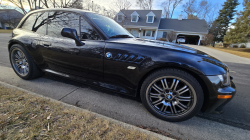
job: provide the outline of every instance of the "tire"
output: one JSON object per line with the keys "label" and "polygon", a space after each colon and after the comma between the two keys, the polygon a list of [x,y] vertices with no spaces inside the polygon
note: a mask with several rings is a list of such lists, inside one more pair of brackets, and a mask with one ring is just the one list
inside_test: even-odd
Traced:
{"label": "tire", "polygon": [[184,71],[176,69],[163,69],[153,73],[146,78],[141,87],[140,94],[141,99],[143,104],[150,113],[158,118],[166,121],[175,122],[187,120],[194,116],[200,111],[203,104],[204,97],[202,88],[197,80],[191,75]]}
{"label": "tire", "polygon": [[37,66],[34,62],[32,58],[29,54],[22,46],[18,44],[13,44],[15,45],[12,45],[9,51],[9,57],[11,65],[16,74],[21,78],[27,80],[33,79],[41,76],[44,74]]}

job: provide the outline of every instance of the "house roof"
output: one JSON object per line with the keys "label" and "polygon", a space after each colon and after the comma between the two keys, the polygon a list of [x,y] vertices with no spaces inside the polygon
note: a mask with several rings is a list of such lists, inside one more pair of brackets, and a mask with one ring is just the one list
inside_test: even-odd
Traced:
{"label": "house roof", "polygon": [[14,11],[19,13],[23,15],[23,14],[18,11],[15,9],[0,9],[0,13],[2,13],[8,11]]}
{"label": "house roof", "polygon": [[197,32],[206,32],[206,33],[208,32],[207,28],[207,24],[205,20],[191,19],[184,19],[180,20],[176,19],[166,19],[162,18],[159,26],[159,29],[171,29],[176,31],[180,31]]}
{"label": "house roof", "polygon": [[[0,9],[0,15],[3,19],[10,18],[16,18],[20,19],[23,18],[24,15],[18,11],[14,9]],[[5,14],[8,13],[8,15]],[[10,17],[7,17],[8,16]]]}
{"label": "house roof", "polygon": [[[159,26],[159,22],[161,18],[162,10],[121,10],[121,12],[125,15],[125,19],[123,23],[123,25],[130,26],[128,25],[135,26],[144,26],[157,27]],[[150,13],[152,11],[155,15],[154,23],[146,23],[147,17],[146,15]],[[131,22],[131,14],[136,11],[139,15],[139,19],[138,22]],[[117,23],[121,24],[120,22]],[[116,18],[115,19],[116,21]]]}

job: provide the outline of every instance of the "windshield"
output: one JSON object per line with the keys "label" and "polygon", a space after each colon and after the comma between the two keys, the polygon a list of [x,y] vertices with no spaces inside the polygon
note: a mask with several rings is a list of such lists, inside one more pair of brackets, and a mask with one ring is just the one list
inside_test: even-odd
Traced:
{"label": "windshield", "polygon": [[114,20],[107,17],[92,13],[87,13],[88,17],[93,20],[98,27],[110,38],[131,38],[134,36],[129,33],[129,32],[116,22]]}

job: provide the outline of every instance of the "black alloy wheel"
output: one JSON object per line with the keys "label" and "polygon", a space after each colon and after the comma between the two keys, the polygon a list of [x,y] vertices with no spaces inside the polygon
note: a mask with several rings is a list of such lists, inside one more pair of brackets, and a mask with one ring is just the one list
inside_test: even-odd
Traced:
{"label": "black alloy wheel", "polygon": [[9,51],[9,56],[11,64],[15,72],[20,78],[28,80],[29,79],[33,79],[39,77],[43,75],[43,73],[37,66],[34,62],[30,55],[29,54],[22,46],[18,44],[13,44],[15,45],[12,45]]}
{"label": "black alloy wheel", "polygon": [[181,121],[186,120],[192,117],[197,114],[200,110],[202,106],[203,102],[203,92],[201,87],[198,81],[191,75],[183,71],[175,69],[163,69],[152,74],[145,80],[141,88],[141,98],[144,105],[151,113],[157,117],[167,121]]}

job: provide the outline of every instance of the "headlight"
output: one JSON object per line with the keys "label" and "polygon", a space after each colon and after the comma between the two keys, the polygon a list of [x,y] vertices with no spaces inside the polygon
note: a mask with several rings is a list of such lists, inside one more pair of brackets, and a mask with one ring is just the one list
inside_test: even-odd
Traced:
{"label": "headlight", "polygon": [[229,72],[226,73],[222,75],[218,75],[218,76],[223,84],[224,86],[228,86],[230,83]]}

